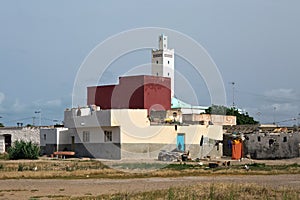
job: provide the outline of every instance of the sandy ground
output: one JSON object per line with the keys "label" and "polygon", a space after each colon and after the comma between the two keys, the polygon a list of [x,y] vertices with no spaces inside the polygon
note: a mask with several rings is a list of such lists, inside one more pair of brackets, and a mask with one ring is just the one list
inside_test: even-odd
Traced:
{"label": "sandy ground", "polygon": [[85,196],[116,193],[121,192],[130,192],[145,191],[161,189],[198,184],[221,183],[253,183],[273,187],[293,187],[298,190],[300,190],[300,174],[294,175],[260,175],[242,176],[238,175],[234,176],[210,176],[188,177],[166,178],[153,178],[131,179],[85,179],[71,180],[49,179],[22,179],[0,180],[0,188],[1,194],[0,199],[29,199],[35,196],[42,196],[47,199],[47,195],[61,196],[59,195],[68,196]]}

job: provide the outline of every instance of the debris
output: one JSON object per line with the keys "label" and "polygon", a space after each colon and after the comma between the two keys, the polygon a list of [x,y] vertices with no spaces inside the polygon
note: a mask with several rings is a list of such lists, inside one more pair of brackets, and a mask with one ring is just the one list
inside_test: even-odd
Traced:
{"label": "debris", "polygon": [[216,163],[209,163],[209,168],[217,168],[219,165]]}

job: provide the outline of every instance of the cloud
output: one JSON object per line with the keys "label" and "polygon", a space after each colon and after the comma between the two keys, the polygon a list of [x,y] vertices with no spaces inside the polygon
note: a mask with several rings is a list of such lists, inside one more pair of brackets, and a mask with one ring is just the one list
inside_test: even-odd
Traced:
{"label": "cloud", "polygon": [[12,110],[17,113],[21,113],[21,112],[25,111],[27,106],[24,104],[20,103],[19,99],[16,99],[14,104],[12,106]]}
{"label": "cloud", "polygon": [[5,98],[5,94],[1,92],[0,93],[0,106],[2,104]]}
{"label": "cloud", "polygon": [[280,103],[273,103],[275,104],[263,105],[262,108],[264,110],[268,110],[273,112],[275,110],[276,112],[291,113],[292,113],[298,110],[298,106],[294,104],[288,103],[284,103],[278,104]]}
{"label": "cloud", "polygon": [[56,99],[54,100],[50,100],[46,101],[45,105],[48,107],[58,107],[62,105],[62,103],[60,99]]}
{"label": "cloud", "polygon": [[297,98],[297,93],[292,89],[285,89],[281,88],[279,89],[275,89],[268,91],[265,92],[265,95],[268,97],[282,99],[296,100]]}

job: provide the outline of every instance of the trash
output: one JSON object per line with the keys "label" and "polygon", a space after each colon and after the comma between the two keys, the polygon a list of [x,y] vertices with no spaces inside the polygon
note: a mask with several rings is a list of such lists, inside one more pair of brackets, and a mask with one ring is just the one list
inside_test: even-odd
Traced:
{"label": "trash", "polygon": [[185,154],[183,154],[181,155],[182,161],[187,161],[188,160],[188,156]]}
{"label": "trash", "polygon": [[209,168],[217,168],[219,165],[216,163],[209,163]]}

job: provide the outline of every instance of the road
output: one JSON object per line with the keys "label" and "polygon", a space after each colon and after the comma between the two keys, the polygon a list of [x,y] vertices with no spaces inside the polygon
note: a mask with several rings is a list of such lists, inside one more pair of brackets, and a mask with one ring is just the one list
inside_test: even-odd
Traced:
{"label": "road", "polygon": [[73,180],[53,179],[20,179],[0,180],[0,199],[28,199],[34,196],[62,195],[65,196],[79,196],[107,194],[122,192],[128,192],[147,191],[161,189],[166,189],[170,187],[175,187],[192,185],[197,184],[222,183],[251,183],[260,184],[265,186],[278,187],[282,186],[287,187],[293,187],[300,190],[300,174],[294,175],[253,175],[219,176],[207,176],[187,177],[165,178],[150,178],[128,179],[77,179]]}

